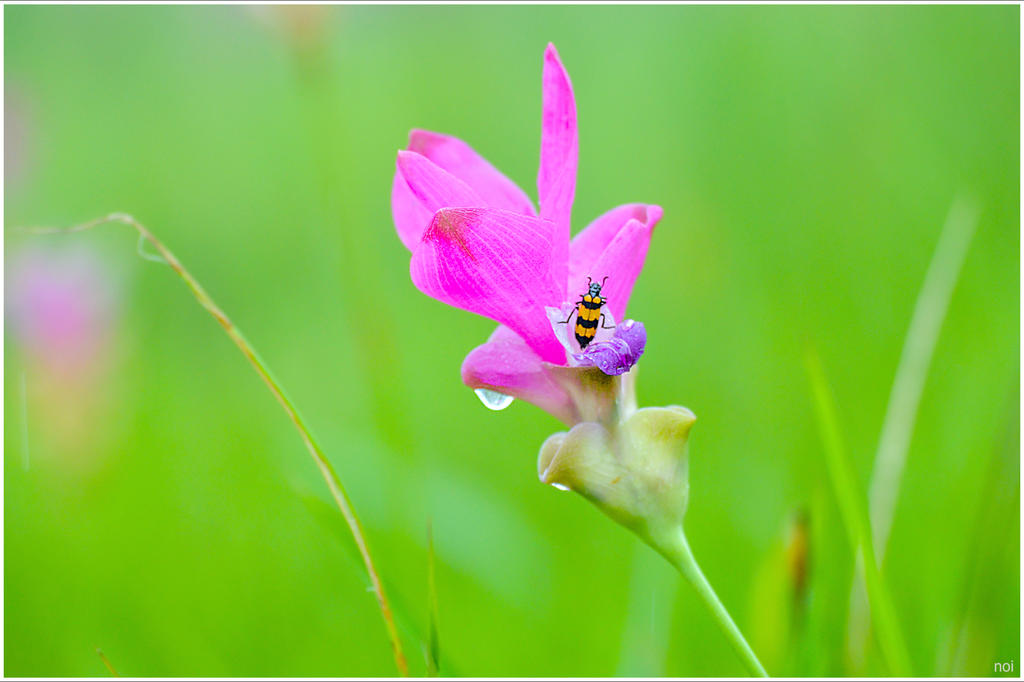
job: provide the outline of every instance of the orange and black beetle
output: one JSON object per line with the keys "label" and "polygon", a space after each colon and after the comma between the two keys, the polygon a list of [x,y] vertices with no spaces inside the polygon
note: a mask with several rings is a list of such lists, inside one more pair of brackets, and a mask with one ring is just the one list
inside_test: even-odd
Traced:
{"label": "orange and black beetle", "polygon": [[575,329],[575,337],[581,349],[585,349],[593,340],[600,320],[602,328],[608,329],[615,328],[604,325],[605,315],[601,311],[602,306],[608,304],[608,299],[601,296],[601,290],[608,277],[605,277],[601,284],[594,282],[588,276],[588,292],[581,296],[573,311],[563,323],[567,324],[571,319],[574,312],[577,316],[577,321]]}

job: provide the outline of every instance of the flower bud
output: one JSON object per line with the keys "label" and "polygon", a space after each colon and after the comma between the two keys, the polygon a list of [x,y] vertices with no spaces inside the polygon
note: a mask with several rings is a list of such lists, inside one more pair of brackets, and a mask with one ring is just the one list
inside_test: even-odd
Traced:
{"label": "flower bud", "polygon": [[613,519],[636,533],[647,542],[658,548],[666,534],[677,532],[681,527],[688,497],[688,477],[687,456],[689,431],[697,417],[688,409],[677,406],[644,408],[631,412],[623,421],[610,423],[580,422],[568,432],[556,433],[547,439],[540,449],[538,472],[542,482],[580,493]]}

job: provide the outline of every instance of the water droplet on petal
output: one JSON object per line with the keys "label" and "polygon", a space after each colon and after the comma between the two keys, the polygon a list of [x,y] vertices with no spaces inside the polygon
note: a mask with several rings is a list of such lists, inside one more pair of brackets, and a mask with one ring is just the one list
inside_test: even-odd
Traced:
{"label": "water droplet on petal", "polygon": [[571,489],[567,486],[560,483],[551,483],[552,486],[557,489],[563,491],[570,491]]}
{"label": "water droplet on petal", "polygon": [[494,391],[487,389],[475,389],[476,394],[484,405],[489,409],[496,411],[502,410],[508,407],[514,401],[513,397]]}

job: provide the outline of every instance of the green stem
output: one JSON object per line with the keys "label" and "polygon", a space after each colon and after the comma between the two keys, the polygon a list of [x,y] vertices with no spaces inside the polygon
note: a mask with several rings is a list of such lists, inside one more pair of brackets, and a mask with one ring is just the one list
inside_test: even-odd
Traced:
{"label": "green stem", "polygon": [[212,315],[250,363],[289,417],[315,462],[348,526],[364,563],[384,621],[396,666],[403,676],[408,676],[408,668],[390,607],[371,557],[363,529],[350,500],[336,472],[295,407],[252,346],[196,280],[181,264],[170,250],[130,214],[113,213],[104,217],[66,229],[38,228],[28,230],[34,233],[78,232],[109,223],[123,223],[132,227],[159,252],[161,258],[185,282],[200,305]]}
{"label": "green stem", "polygon": [[694,587],[750,674],[757,677],[768,677],[767,673],[748,643],[731,617],[698,565],[681,527],[665,535],[663,540],[654,539],[654,547],[667,558]]}
{"label": "green stem", "polygon": [[868,513],[858,486],[854,470],[840,432],[837,409],[819,357],[808,347],[806,362],[823,443],[826,467],[846,530],[851,549],[861,560],[864,571],[865,585],[875,631],[883,656],[892,675],[902,677],[912,675],[912,667],[896,611],[877,564]]}

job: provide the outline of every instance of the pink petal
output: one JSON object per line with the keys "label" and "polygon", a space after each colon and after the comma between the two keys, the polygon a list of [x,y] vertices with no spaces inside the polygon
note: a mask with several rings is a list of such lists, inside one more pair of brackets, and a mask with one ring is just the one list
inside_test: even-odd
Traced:
{"label": "pink petal", "polygon": [[426,157],[446,171],[463,181],[483,199],[485,207],[505,209],[531,216],[536,215],[532,202],[525,192],[495,168],[466,143],[458,138],[419,129],[410,132],[408,149]]}
{"label": "pink petal", "polygon": [[[606,274],[609,278],[604,293],[611,302],[610,308],[616,319],[622,319],[632,287],[645,258],[653,229],[662,217],[663,210],[657,205],[629,204],[614,208],[596,219],[572,240],[570,249],[569,286],[570,298],[585,292],[588,276],[600,282]],[[611,255],[605,258],[604,254],[630,221],[641,223],[643,229],[632,228],[629,232],[630,238],[635,240],[636,253],[625,254],[625,258],[633,265],[616,268]],[[609,272],[606,265],[598,265],[599,260],[605,260],[614,271]],[[639,263],[634,262],[639,255]]]}
{"label": "pink petal", "polygon": [[450,207],[484,207],[484,200],[464,182],[446,171],[421,154],[409,151],[399,151],[396,164],[398,171],[404,178],[413,196],[432,214],[441,208]]}
{"label": "pink petal", "polygon": [[479,346],[468,354],[462,365],[462,377],[465,384],[474,389],[482,388],[496,391],[533,404],[548,412],[568,425],[574,423],[575,413],[573,404],[567,392],[549,376],[541,359],[515,332],[501,324],[487,342]]}
{"label": "pink petal", "polygon": [[545,361],[565,365],[566,353],[551,331],[544,308],[557,302],[561,290],[551,277],[552,237],[556,227],[551,222],[499,209],[471,208],[443,208],[435,214],[412,258],[410,272],[414,285],[427,295],[453,306],[488,317],[510,327]]}
{"label": "pink petal", "polygon": [[635,203],[618,206],[608,211],[597,218],[573,238],[570,249],[570,274],[574,279],[582,275],[584,283],[589,269],[597,260],[624,225],[632,218],[646,224],[652,230],[659,221],[663,212],[660,206]]}
{"label": "pink petal", "polygon": [[414,250],[434,213],[440,208],[484,206],[484,202],[470,187],[420,154],[408,151],[399,151],[396,162],[396,175],[393,183],[392,200],[393,216],[399,236],[410,250]]}
{"label": "pink petal", "polygon": [[[560,176],[551,189],[548,203],[541,204],[541,218],[553,221],[556,227],[553,237],[554,249],[552,275],[560,285],[560,300],[566,300],[569,274],[570,228],[570,213],[573,198],[572,194],[575,186],[575,171],[571,174],[567,171]],[[544,207],[563,204],[565,209],[562,216],[550,216]]]}
{"label": "pink petal", "polygon": [[413,194],[401,172],[397,168],[393,180],[391,199],[393,220],[398,234],[404,245],[411,251],[415,250],[419,243],[423,233],[432,218],[432,212],[423,207],[421,203]]}
{"label": "pink petal", "polygon": [[574,198],[578,159],[578,141],[576,105],[570,80],[554,46],[549,44],[545,53],[543,72],[543,93],[541,146],[538,176],[538,194],[541,217],[555,221],[560,229],[555,244],[554,260],[558,269],[567,258],[572,206]]}
{"label": "pink petal", "polygon": [[586,290],[586,276],[591,276],[595,282],[601,282],[608,278],[601,291],[602,297],[606,299],[608,308],[615,319],[623,319],[626,307],[635,281],[641,271],[647,254],[651,233],[650,227],[632,218],[622,228],[589,270],[588,274],[579,282],[571,282],[581,294]]}

